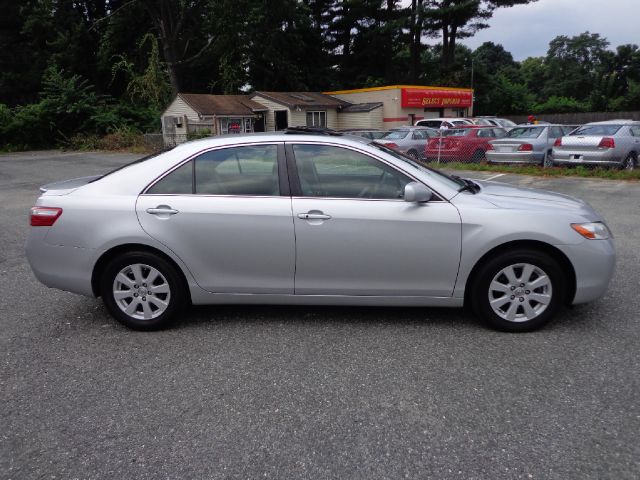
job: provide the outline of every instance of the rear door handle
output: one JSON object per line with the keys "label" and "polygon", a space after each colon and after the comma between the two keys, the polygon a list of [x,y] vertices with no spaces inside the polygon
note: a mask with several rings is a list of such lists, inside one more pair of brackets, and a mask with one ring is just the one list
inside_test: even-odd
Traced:
{"label": "rear door handle", "polygon": [[328,215],[321,213],[300,213],[296,216],[301,219],[310,220],[318,219],[321,220],[327,220],[333,218],[329,215]]}
{"label": "rear door handle", "polygon": [[179,213],[179,211],[171,208],[172,207],[161,205],[158,206],[154,208],[150,208],[146,209],[146,212],[153,215],[174,215],[178,213]]}

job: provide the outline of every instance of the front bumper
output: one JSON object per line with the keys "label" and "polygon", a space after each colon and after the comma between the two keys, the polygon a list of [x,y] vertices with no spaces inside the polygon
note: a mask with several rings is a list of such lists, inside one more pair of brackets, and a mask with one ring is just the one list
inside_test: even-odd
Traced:
{"label": "front bumper", "polygon": [[612,239],[606,240],[586,240],[578,245],[564,245],[556,246],[570,259],[576,274],[576,292],[572,304],[585,303],[599,298],[604,295],[615,270],[615,264],[616,256],[614,243]]}

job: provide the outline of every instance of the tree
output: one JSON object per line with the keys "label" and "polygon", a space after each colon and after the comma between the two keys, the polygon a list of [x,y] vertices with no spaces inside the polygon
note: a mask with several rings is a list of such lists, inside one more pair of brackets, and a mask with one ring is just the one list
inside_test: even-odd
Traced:
{"label": "tree", "polygon": [[442,41],[442,55],[441,59],[443,76],[447,77],[454,61],[456,45],[458,39],[471,37],[480,30],[488,28],[487,20],[491,18],[496,9],[531,3],[538,0],[425,0],[423,9],[428,28],[431,36],[441,35]]}
{"label": "tree", "polygon": [[542,94],[546,97],[556,96],[561,97],[571,97],[581,100],[585,100],[593,89],[604,59],[607,55],[609,42],[598,34],[592,34],[587,31],[574,37],[560,36],[555,37],[550,43],[546,58],[548,77]]}

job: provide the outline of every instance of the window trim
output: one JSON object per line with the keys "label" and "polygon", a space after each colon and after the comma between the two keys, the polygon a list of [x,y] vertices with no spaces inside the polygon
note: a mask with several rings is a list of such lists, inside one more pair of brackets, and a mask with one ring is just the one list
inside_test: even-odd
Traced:
{"label": "window trim", "polygon": [[[175,165],[170,169],[164,172],[152,181],[143,189],[139,195],[168,196],[218,197],[251,198],[274,198],[291,197],[291,192],[285,152],[285,146],[283,142],[257,142],[253,143],[246,143],[225,145],[204,149],[193,154]],[[212,151],[249,146],[264,146],[268,145],[277,145],[277,154],[278,176],[280,195],[245,195],[223,194],[201,194],[195,193],[195,159],[201,155],[205,154]],[[147,193],[153,186],[175,171],[180,168],[188,162],[192,162],[192,188],[191,193],[173,194]]]}

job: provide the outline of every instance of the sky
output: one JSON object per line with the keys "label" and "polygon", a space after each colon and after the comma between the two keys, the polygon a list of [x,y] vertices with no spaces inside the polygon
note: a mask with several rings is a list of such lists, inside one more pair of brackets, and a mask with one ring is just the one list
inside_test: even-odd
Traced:
{"label": "sky", "polygon": [[[609,48],[614,49],[619,45],[630,43],[640,44],[640,0],[539,0],[535,3],[496,10],[493,17],[489,22],[490,28],[481,31],[471,38],[460,42],[473,50],[486,41],[491,41],[502,46],[513,55],[515,60],[520,61],[531,56],[546,56],[549,42],[558,35],[574,36],[584,32],[598,33],[610,42]],[[430,38],[427,43],[433,43]]]}

